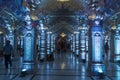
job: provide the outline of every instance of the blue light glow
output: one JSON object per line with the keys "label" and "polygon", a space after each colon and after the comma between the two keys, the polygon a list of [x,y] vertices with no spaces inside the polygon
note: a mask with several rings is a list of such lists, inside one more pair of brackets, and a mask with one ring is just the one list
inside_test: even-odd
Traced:
{"label": "blue light glow", "polygon": [[98,64],[92,64],[92,71],[97,75],[102,74],[100,73],[104,74],[105,72],[105,68],[103,64],[96,63]]}
{"label": "blue light glow", "polygon": [[102,60],[103,49],[102,44],[103,44],[102,41],[103,43],[102,39],[103,41],[102,36],[102,28],[100,26],[96,27],[98,26],[94,26],[93,28],[92,26],[92,61],[99,62],[103,61]]}
{"label": "blue light glow", "polygon": [[34,41],[33,40],[34,36],[32,35],[32,31],[31,33],[27,33],[25,37],[24,38],[24,60],[27,61],[32,61],[33,59],[33,51],[34,45],[33,47]]}
{"label": "blue light glow", "polygon": [[114,54],[117,55],[117,57],[116,55],[114,59],[116,60],[120,60],[120,56],[118,56],[120,54],[120,48],[119,50],[120,46],[120,39],[119,30],[116,30],[116,32],[114,36]]}
{"label": "blue light glow", "polygon": [[79,32],[75,34],[75,45],[76,51],[76,55],[79,55]]}
{"label": "blue light glow", "polygon": [[95,23],[97,25],[101,24],[100,23],[100,22],[96,20]]}
{"label": "blue light glow", "polygon": [[98,71],[99,73],[103,73],[102,69],[98,67]]}
{"label": "blue light glow", "polygon": [[27,71],[27,69],[22,69],[23,72]]}

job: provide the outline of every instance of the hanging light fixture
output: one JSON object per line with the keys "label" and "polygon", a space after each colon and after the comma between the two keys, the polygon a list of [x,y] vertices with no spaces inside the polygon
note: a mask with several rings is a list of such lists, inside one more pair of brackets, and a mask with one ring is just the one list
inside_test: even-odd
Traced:
{"label": "hanging light fixture", "polygon": [[61,37],[65,37],[67,35],[65,33],[61,33]]}

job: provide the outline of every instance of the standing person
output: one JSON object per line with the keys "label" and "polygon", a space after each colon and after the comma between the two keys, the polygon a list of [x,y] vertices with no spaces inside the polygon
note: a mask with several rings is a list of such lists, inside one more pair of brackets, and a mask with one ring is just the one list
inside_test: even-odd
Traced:
{"label": "standing person", "polygon": [[4,52],[5,64],[6,69],[8,69],[8,65],[9,63],[11,68],[12,64],[11,58],[13,51],[13,49],[12,44],[11,46],[9,39],[8,41],[7,39],[6,44],[3,49]]}
{"label": "standing person", "polygon": [[108,54],[109,46],[107,41],[104,46],[104,50],[105,50],[106,57],[108,57]]}

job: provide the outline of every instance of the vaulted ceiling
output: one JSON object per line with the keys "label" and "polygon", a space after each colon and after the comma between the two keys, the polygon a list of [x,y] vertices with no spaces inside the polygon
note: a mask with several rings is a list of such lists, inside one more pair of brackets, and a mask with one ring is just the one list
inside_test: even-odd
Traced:
{"label": "vaulted ceiling", "polygon": [[[59,34],[63,32],[67,34],[70,34],[74,32],[78,27],[78,26],[82,26],[84,24],[88,24],[89,20],[90,19],[88,19],[90,15],[97,14],[99,13],[100,15],[104,16],[104,18],[103,20],[105,29],[110,29],[112,24],[110,23],[112,22],[116,20],[117,20],[117,24],[119,23],[120,9],[120,0],[0,0],[0,30],[3,31],[3,30],[9,28],[7,27],[11,27],[12,30],[17,29],[20,33],[22,29],[24,29],[25,24],[24,19],[25,14],[26,16],[26,8],[28,8],[33,24],[38,23],[39,25],[39,20],[43,20],[45,26],[47,26],[49,30],[53,32],[54,33]],[[113,5],[114,3],[114,7]],[[4,32],[6,32],[5,30]],[[5,29],[2,29],[3,28]]]}

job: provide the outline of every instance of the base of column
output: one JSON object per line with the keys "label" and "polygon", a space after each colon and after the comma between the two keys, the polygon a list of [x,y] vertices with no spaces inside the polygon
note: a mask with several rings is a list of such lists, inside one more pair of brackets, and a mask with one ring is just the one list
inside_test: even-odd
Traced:
{"label": "base of column", "polygon": [[46,61],[46,54],[44,53],[39,53],[39,55],[38,60],[41,61],[41,62]]}
{"label": "base of column", "polygon": [[114,62],[120,62],[120,54],[118,55],[114,55]]}
{"label": "base of column", "polygon": [[104,64],[100,63],[91,63],[91,65],[87,67],[90,68],[88,70],[89,74],[91,74],[93,76],[101,76],[101,77],[105,75],[105,68]]}
{"label": "base of column", "polygon": [[25,77],[27,75],[35,73],[34,72],[34,66],[33,62],[23,62],[22,69],[21,70],[20,77]]}
{"label": "base of column", "polygon": [[86,63],[86,59],[84,59],[80,60],[84,63]]}
{"label": "base of column", "polygon": [[51,54],[47,54],[47,61],[54,61],[54,57],[52,53]]}

